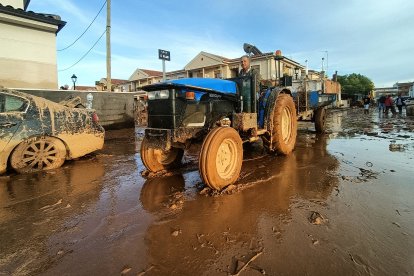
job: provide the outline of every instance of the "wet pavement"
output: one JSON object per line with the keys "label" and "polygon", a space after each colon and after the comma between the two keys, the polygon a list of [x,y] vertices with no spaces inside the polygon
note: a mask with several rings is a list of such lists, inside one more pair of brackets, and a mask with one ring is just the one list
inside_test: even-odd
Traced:
{"label": "wet pavement", "polygon": [[288,157],[263,154],[261,145],[246,146],[241,176],[237,183],[220,193],[209,190],[202,185],[197,169],[196,148],[185,156],[183,168],[165,176],[145,179],[141,174],[144,169],[139,154],[134,151],[140,145],[134,141],[134,130],[108,131],[104,150],[75,161],[66,162],[64,167],[53,171],[26,175],[9,174],[0,177],[0,275],[270,275],[414,275],[414,162],[414,118],[383,116],[372,110],[370,115],[363,115],[362,109],[331,112],[328,118],[328,134],[316,135],[312,124],[301,122],[296,150]]}

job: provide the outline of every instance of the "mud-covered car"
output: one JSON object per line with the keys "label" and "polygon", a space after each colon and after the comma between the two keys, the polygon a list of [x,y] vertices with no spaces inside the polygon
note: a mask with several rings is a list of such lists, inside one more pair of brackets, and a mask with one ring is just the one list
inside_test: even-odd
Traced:
{"label": "mud-covered car", "polygon": [[20,173],[25,173],[58,168],[67,160],[77,158],[102,148],[104,143],[104,131],[94,110],[82,108],[76,108],[54,102],[22,92],[0,88],[0,173],[4,173],[9,167]]}

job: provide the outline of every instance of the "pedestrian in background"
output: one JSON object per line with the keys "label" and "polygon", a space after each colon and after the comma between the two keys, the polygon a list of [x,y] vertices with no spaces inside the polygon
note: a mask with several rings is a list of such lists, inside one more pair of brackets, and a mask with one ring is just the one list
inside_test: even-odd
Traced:
{"label": "pedestrian in background", "polygon": [[392,98],[391,95],[387,95],[385,101],[385,109],[386,107],[385,114],[386,112],[387,116],[390,109],[393,115],[396,113],[394,106],[394,103]]}
{"label": "pedestrian in background", "polygon": [[371,100],[369,95],[367,95],[363,100],[364,110],[364,114],[369,114],[369,108]]}
{"label": "pedestrian in background", "polygon": [[385,103],[386,97],[383,95],[379,98],[378,103],[379,113],[382,114],[380,113],[385,113]]}
{"label": "pedestrian in background", "polygon": [[396,100],[396,105],[398,109],[399,114],[401,115],[402,113],[403,104],[403,100],[401,96],[401,94],[399,94]]}

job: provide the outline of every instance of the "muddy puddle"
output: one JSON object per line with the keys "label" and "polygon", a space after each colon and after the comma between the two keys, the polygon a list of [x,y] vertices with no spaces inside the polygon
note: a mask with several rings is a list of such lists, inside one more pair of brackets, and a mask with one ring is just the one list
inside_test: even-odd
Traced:
{"label": "muddy puddle", "polygon": [[[134,138],[134,130],[108,131],[104,149],[95,154],[65,164],[63,168],[46,173],[23,175],[10,174],[0,177],[0,274],[27,275],[366,275],[414,275],[414,191],[413,187],[414,121],[405,117],[383,117],[374,112],[367,116],[359,109],[330,113],[328,119],[328,134],[316,135],[311,124],[301,123],[296,150],[288,157],[265,155],[260,145],[246,146],[241,177],[235,185],[220,193],[209,191],[201,182],[197,169],[197,147],[185,156],[183,168],[162,177],[143,178],[142,174],[144,170]],[[137,129],[139,138],[143,130]]]}

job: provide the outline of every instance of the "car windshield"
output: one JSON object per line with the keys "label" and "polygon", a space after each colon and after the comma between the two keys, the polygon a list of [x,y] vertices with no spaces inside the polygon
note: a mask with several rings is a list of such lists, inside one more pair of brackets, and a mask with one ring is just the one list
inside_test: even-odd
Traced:
{"label": "car windshield", "polygon": [[0,93],[0,113],[9,112],[24,112],[28,104],[28,101],[21,98],[10,95]]}

